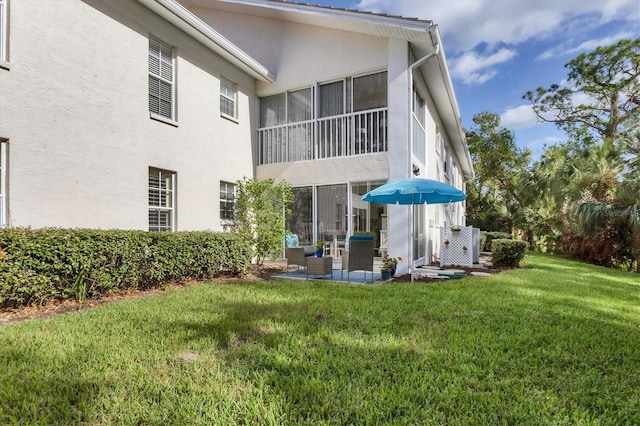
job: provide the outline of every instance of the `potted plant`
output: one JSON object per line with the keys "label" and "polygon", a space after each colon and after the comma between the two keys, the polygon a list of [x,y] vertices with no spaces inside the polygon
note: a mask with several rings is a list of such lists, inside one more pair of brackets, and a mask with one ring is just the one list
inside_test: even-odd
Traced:
{"label": "potted plant", "polygon": [[323,256],[324,248],[324,241],[322,240],[318,240],[315,244],[315,249],[316,249],[315,253],[316,257],[321,257]]}
{"label": "potted plant", "polygon": [[455,233],[455,232],[459,232],[461,231],[461,227],[456,225],[450,227],[451,231]]}
{"label": "potted plant", "polygon": [[446,238],[443,242],[443,243],[446,247],[449,243],[449,240],[447,239]]}
{"label": "potted plant", "polygon": [[385,255],[382,260],[381,273],[383,279],[389,279],[395,274],[397,266],[398,261],[402,261],[401,257],[394,258],[387,255]]}
{"label": "potted plant", "polygon": [[468,248],[466,247],[468,246],[464,245],[462,246],[462,250],[466,252]]}

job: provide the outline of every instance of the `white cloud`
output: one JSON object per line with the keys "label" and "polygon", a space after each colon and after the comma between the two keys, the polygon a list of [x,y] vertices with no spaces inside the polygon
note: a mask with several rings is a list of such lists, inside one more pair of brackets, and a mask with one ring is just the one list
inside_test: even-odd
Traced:
{"label": "white cloud", "polygon": [[570,55],[584,52],[591,51],[600,46],[606,46],[614,44],[620,40],[627,38],[635,38],[637,35],[630,32],[621,32],[610,36],[597,39],[590,39],[582,42],[578,45],[570,48],[566,43],[547,50],[539,55],[536,59],[539,60],[544,60],[551,59],[559,55]]}
{"label": "white cloud", "polygon": [[500,115],[500,121],[501,125],[511,130],[515,130],[533,126],[538,123],[538,119],[531,106],[532,105],[523,105],[508,109]]}
{"label": "white cloud", "polygon": [[517,55],[516,51],[512,49],[502,48],[495,52],[484,56],[480,56],[475,51],[470,51],[456,58],[450,59],[449,62],[452,76],[468,84],[481,84],[494,77],[497,73],[495,66],[501,64],[510,60]]}
{"label": "white cloud", "polygon": [[499,0],[405,0],[398,1],[377,0],[359,0],[357,8],[430,20],[438,24],[446,39],[446,49],[455,52],[469,50],[482,43],[493,45],[497,43],[517,44],[532,40],[541,40],[579,30],[586,34],[592,29],[617,19],[633,23],[636,28],[640,17],[640,8],[637,0],[549,0],[527,1]]}
{"label": "white cloud", "polygon": [[525,144],[526,148],[530,149],[533,153],[540,153],[548,147],[556,145],[565,142],[565,139],[557,136],[550,136],[530,141]]}

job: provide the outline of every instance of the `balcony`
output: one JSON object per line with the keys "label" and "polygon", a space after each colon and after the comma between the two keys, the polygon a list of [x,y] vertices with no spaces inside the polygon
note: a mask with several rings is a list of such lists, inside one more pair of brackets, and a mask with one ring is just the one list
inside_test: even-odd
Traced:
{"label": "balcony", "polygon": [[384,152],[388,151],[387,126],[387,107],[372,110],[273,126],[258,129],[258,165],[350,156]]}

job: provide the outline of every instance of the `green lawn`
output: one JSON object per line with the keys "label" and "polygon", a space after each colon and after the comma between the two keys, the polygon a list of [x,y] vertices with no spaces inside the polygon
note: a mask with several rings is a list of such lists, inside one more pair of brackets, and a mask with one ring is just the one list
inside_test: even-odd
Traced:
{"label": "green lawn", "polygon": [[143,299],[107,304],[87,311],[0,327],[0,424],[139,424],[150,425],[315,424],[578,425],[640,425],[640,276],[541,255],[528,255],[522,268],[486,278],[469,278],[436,284],[404,283],[377,285],[358,285],[287,281],[202,284]]}

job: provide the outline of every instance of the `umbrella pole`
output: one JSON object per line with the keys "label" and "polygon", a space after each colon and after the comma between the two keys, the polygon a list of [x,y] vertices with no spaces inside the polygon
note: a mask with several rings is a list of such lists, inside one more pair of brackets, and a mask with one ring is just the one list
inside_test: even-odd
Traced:
{"label": "umbrella pole", "polygon": [[412,202],[410,206],[410,220],[409,220],[411,231],[410,230],[409,264],[409,271],[412,283],[414,281],[413,266],[413,246],[415,227],[414,220],[415,196],[416,195],[412,194]]}

